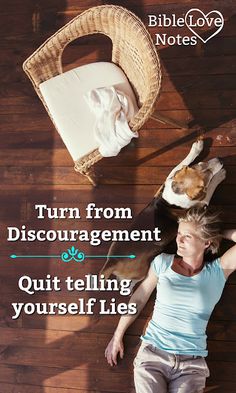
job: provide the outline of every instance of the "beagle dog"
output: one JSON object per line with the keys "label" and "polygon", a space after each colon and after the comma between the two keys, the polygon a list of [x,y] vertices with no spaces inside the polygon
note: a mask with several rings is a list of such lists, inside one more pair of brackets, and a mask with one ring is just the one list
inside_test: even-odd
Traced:
{"label": "beagle dog", "polygon": [[170,204],[178,206],[182,208],[187,209],[195,205],[200,203],[208,205],[216,188],[225,178],[226,172],[221,161],[217,158],[212,159],[207,162],[200,162],[192,167],[188,167],[197,157],[203,149],[203,140],[201,138],[193,144],[187,157],[177,166],[171,171],[166,180],[164,185],[164,189],[161,197]]}
{"label": "beagle dog", "polygon": [[[201,162],[189,168],[189,166],[197,157],[203,149],[203,140],[200,139],[193,144],[189,153],[185,159],[170,172],[164,184],[162,194],[157,192],[152,200],[138,215],[129,230],[153,229],[159,227],[161,235],[161,241],[145,242],[113,242],[110,247],[106,262],[100,273],[107,279],[113,274],[119,279],[128,279],[132,280],[132,287],[138,281],[142,280],[146,275],[150,264],[155,256],[163,252],[166,247],[176,236],[178,224],[178,218],[185,213],[186,210],[196,204],[203,204],[208,205],[216,188],[225,178],[226,172],[221,161],[217,158],[212,159],[207,162]],[[128,255],[133,254],[137,257],[133,260],[118,258],[110,258],[111,255]]]}

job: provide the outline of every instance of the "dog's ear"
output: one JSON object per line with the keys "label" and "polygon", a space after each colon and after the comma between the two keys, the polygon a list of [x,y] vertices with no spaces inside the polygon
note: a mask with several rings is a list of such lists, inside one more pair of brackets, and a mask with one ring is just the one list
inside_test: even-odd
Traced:
{"label": "dog's ear", "polygon": [[190,200],[200,200],[204,199],[204,198],[206,194],[206,187],[204,187],[204,183],[200,185],[199,186],[186,189],[186,193]]}
{"label": "dog's ear", "polygon": [[185,186],[184,179],[188,170],[188,166],[183,166],[180,170],[176,171],[173,177],[172,178],[172,182],[171,187],[174,193],[177,194],[184,194],[185,192]]}
{"label": "dog's ear", "polygon": [[179,176],[183,176],[185,175],[187,170],[188,170],[188,166],[183,166],[182,168],[175,172],[173,176],[172,175],[172,179],[175,181],[178,181],[179,180]]}

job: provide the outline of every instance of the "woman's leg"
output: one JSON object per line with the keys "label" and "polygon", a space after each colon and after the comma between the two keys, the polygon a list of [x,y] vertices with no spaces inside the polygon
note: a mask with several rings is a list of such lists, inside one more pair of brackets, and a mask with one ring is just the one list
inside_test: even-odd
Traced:
{"label": "woman's leg", "polygon": [[159,355],[150,350],[150,345],[143,342],[140,347],[136,357],[134,361],[134,381],[136,393],[167,393],[167,387],[166,368],[166,364]]}
{"label": "woman's leg", "polygon": [[193,356],[188,357],[188,356],[177,355],[178,361],[177,360],[178,365],[172,372],[171,380],[169,383],[169,393],[203,393],[206,381],[206,379],[209,375],[209,370],[205,360],[203,357],[194,358]]}

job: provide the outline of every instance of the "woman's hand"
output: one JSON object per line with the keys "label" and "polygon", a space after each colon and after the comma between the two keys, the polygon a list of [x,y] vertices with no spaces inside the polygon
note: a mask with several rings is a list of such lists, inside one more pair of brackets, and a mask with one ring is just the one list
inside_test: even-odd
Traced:
{"label": "woman's hand", "polygon": [[120,358],[122,359],[124,354],[124,349],[123,340],[121,339],[119,339],[114,336],[113,337],[110,341],[105,350],[105,356],[109,365],[114,366],[112,365],[117,365],[117,357],[118,353],[120,354]]}
{"label": "woman's hand", "polygon": [[121,359],[123,358],[124,352],[123,337],[127,329],[134,321],[136,319],[146,303],[157,284],[158,279],[151,266],[146,277],[139,286],[133,294],[130,299],[129,303],[135,303],[137,306],[137,310],[136,314],[122,315],[120,319],[117,327],[114,334],[105,351],[105,356],[109,365],[117,365],[117,355],[119,354]]}

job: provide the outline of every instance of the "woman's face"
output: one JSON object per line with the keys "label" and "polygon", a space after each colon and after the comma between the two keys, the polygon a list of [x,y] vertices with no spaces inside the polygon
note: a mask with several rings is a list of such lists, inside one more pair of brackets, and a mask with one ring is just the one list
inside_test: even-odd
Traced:
{"label": "woman's face", "polygon": [[198,234],[199,234],[199,230],[196,224],[192,223],[190,223],[180,222],[176,239],[177,247],[177,254],[183,257],[193,257],[193,258],[199,255],[204,253],[205,249],[210,245],[209,241],[207,242],[201,239]]}

